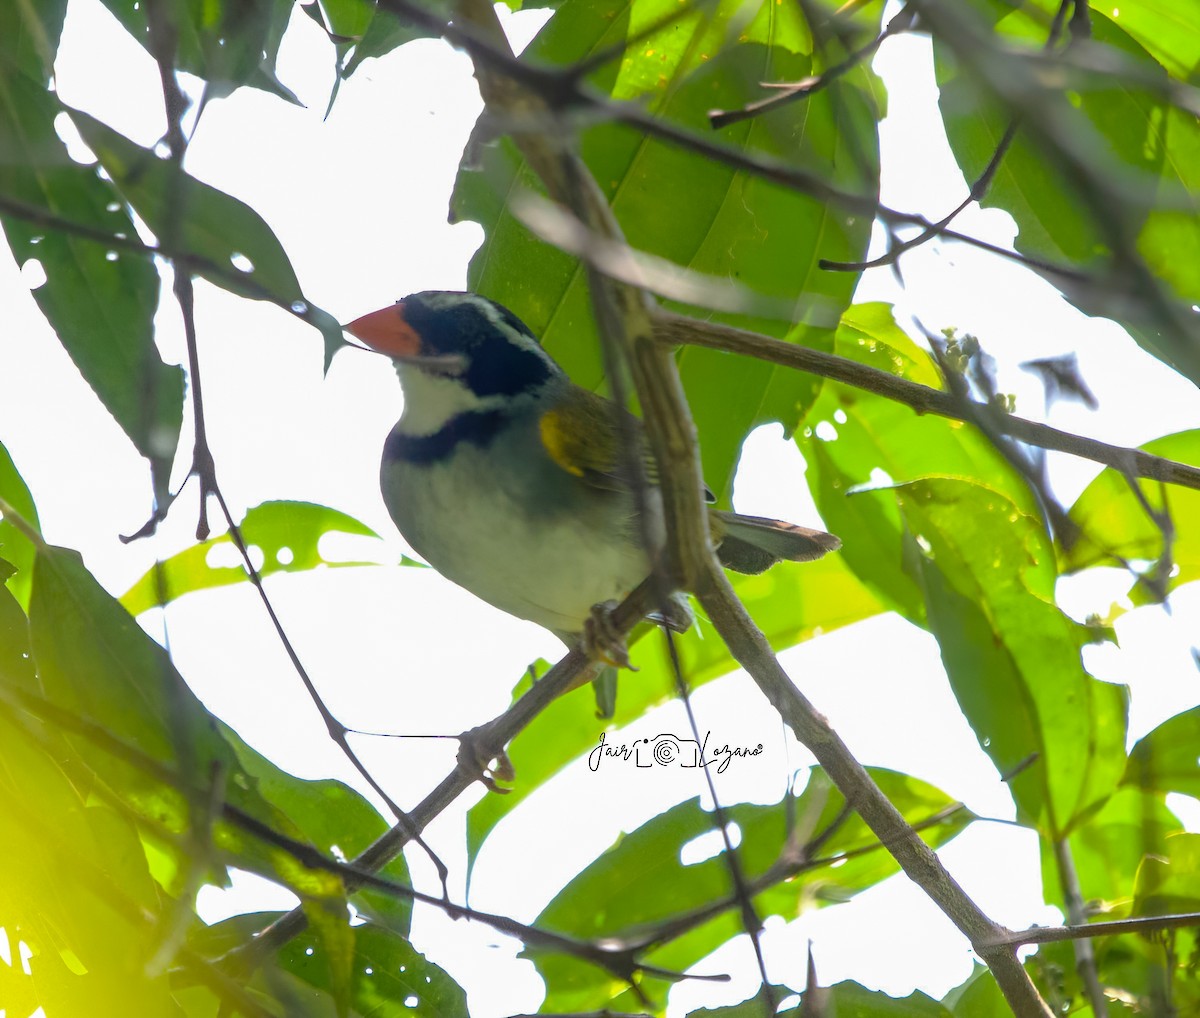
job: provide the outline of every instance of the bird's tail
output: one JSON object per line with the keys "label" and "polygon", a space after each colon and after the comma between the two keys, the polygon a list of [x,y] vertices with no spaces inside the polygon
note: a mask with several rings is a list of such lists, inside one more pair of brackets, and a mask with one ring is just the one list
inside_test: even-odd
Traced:
{"label": "bird's tail", "polygon": [[718,558],[728,569],[747,574],[759,574],[780,560],[799,561],[813,560],[839,548],[842,541],[832,534],[775,520],[709,509],[714,541],[718,546]]}

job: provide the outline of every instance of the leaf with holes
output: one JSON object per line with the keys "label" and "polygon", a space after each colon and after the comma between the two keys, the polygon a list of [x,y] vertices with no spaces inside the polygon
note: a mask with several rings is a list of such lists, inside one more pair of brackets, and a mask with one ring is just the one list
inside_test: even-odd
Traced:
{"label": "leaf with holes", "polygon": [[[300,572],[322,567],[337,567],[379,564],[383,557],[373,561],[334,559],[320,553],[320,541],[327,534],[337,533],[378,539],[378,535],[363,523],[335,509],[311,503],[277,501],[264,503],[249,510],[238,528],[253,558],[260,576],[264,577],[279,572]],[[248,576],[231,535],[224,534],[187,548],[144,574],[121,598],[121,603],[133,615],[167,603],[187,593],[247,581]],[[421,565],[408,557],[400,557],[400,565]],[[217,559],[223,559],[230,564],[217,564]]]}
{"label": "leaf with holes", "polygon": [[[631,943],[646,938],[650,945],[638,954],[646,963],[673,971],[684,971],[744,929],[731,890],[728,862],[719,851],[699,862],[683,863],[680,852],[696,839],[713,837],[715,819],[694,798],[669,809],[628,834],[576,876],[539,915],[534,925],[579,938]],[[753,897],[759,914],[793,918],[804,908],[840,903],[898,871],[898,866],[857,815],[844,813],[845,802],[820,769],[814,769],[803,794],[773,805],[737,804],[726,808],[744,877],[749,883],[764,876],[785,853],[791,824],[802,827],[804,839],[824,836],[814,862],[775,874],[772,882]],[[546,1010],[634,1009],[634,999],[621,980],[569,956],[529,947],[525,953],[533,958],[547,986]],[[934,846],[946,843],[975,818],[939,790],[906,774],[871,768],[872,776],[908,822],[920,828],[922,837]],[[646,976],[640,986],[652,998],[663,996],[670,984]],[[700,918],[668,933],[671,921],[694,914]]]}
{"label": "leaf with holes", "polygon": [[220,287],[242,296],[270,300],[290,308],[297,316],[319,330],[324,338],[326,368],[337,349],[344,345],[340,325],[329,314],[307,302],[284,249],[262,217],[245,203],[182,172],[178,173],[170,162],[139,146],[86,113],[70,109],[71,119],[121,193],[162,243],[176,232],[174,247],[192,257],[188,268]]}

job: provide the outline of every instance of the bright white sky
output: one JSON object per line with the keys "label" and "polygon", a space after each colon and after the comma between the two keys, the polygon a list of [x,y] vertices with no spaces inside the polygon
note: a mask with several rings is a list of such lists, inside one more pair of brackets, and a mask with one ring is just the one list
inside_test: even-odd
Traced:
{"label": "bright white sky", "polygon": [[[279,235],[310,299],[345,320],[424,288],[461,288],[480,229],[444,222],[454,169],[479,105],[467,58],[436,42],[419,42],[367,66],[343,87],[329,120],[323,120],[333,61],[322,34],[298,11],[281,53],[279,75],[309,106],[303,110],[247,88],[208,107],[189,153],[189,171],[256,207]],[[210,438],[225,494],[241,510],[269,498],[306,499],[348,511],[383,534],[392,557],[403,551],[375,487],[380,447],[400,408],[398,385],[386,361],[356,351],[341,352],[323,379],[319,336],[273,307],[233,298],[200,282],[197,315]],[[346,569],[267,581],[275,606],[332,710],[351,727],[407,733],[455,734],[500,713],[528,661],[562,652],[549,634],[497,612],[424,569]],[[152,562],[190,544],[196,514],[193,485],[156,538],[126,548],[117,541],[151,511],[145,467],[63,353],[12,263],[0,265],[7,370],[0,380],[0,436],[35,494],[48,540],[83,550],[89,566],[114,594],[123,592]],[[1016,393],[1021,413],[1039,417],[1042,394],[1016,363],[1073,349],[1103,408],[1097,415],[1067,404],[1053,411],[1055,425],[1124,445],[1200,424],[1195,388],[1146,356],[1111,322],[1086,320],[1047,286],[1006,262],[956,246],[931,244],[905,257],[906,293],[885,270],[864,279],[859,299],[893,299],[903,314],[919,308],[927,326],[974,332],[1000,363],[1002,388]],[[890,615],[821,638],[782,656],[786,667],[865,763],[892,767],[932,781],[986,817],[1011,818],[1011,803],[952,700],[933,639]],[[329,741],[248,586],[186,597],[165,614],[171,649],[182,673],[208,706],[272,759],[303,777],[334,775],[361,785]],[[497,831],[477,866],[471,904],[530,921],[568,878],[625,831],[702,788],[694,771],[590,771],[580,764],[538,795]],[[914,886],[899,877],[847,904],[768,924],[765,946],[772,979],[800,986],[810,938],[822,984],[850,978],[900,996],[918,987],[937,997],[969,975],[969,947]],[[875,65],[888,84],[890,118],[883,124],[884,200],[895,207],[940,215],[965,189],[935,119],[926,39],[890,40]],[[150,147],[163,132],[156,68],[95,0],[73,0],[60,53],[58,86],[61,97]],[[1133,687],[1132,738],[1198,700],[1188,637],[1200,615],[1200,595],[1186,589],[1174,598],[1174,618],[1157,608],[1131,612],[1117,623],[1122,648],[1088,648],[1087,663],[1097,676]],[[729,768],[718,783],[723,802],[778,800],[791,772],[810,763],[744,675],[707,686],[694,698],[700,726],[723,742],[767,745],[766,757]],[[941,853],[949,868],[990,915],[1013,928],[1059,920],[1041,904],[1035,839],[1027,832],[1001,824],[977,824]],[[413,940],[467,987],[476,1017],[536,1010],[541,984],[510,940],[419,910]],[[739,510],[815,523],[797,449],[767,427],[751,437],[736,488]],[[404,806],[414,803],[453,766],[453,740],[359,740],[364,760]],[[736,974],[729,985],[683,984],[671,994],[671,1014],[741,1000],[757,986],[751,952],[742,936],[698,968]],[[207,890],[199,903],[206,918],[291,903],[289,893],[246,876],[229,893]],[[1111,576],[1063,583],[1063,605],[1077,617],[1106,609],[1127,584]],[[462,808],[440,817],[428,837],[454,872],[462,874]],[[958,228],[1008,244],[1014,228],[1004,213],[964,213]],[[168,298],[159,316],[160,344],[167,359],[184,360],[178,311]],[[1097,468],[1062,458],[1054,476],[1063,498],[1072,499]],[[634,727],[630,739],[683,729],[682,712],[672,704]],[[519,45],[533,35],[545,14],[534,12],[503,19]],[[430,886],[429,866],[411,854],[417,879]],[[161,637],[163,618],[143,620]]]}

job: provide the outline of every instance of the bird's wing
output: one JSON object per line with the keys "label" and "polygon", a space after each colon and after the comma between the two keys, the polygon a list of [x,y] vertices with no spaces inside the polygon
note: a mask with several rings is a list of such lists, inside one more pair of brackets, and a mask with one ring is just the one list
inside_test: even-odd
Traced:
{"label": "bird's wing", "polygon": [[633,442],[649,484],[657,484],[657,468],[644,439],[641,420],[604,397],[573,385],[565,397],[539,417],[539,429],[542,443],[552,460],[565,471],[596,487],[611,490],[629,490],[628,470],[622,443]]}

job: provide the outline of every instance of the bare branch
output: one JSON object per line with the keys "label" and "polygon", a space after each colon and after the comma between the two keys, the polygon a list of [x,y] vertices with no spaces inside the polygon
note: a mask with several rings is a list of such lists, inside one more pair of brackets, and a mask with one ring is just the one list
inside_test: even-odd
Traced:
{"label": "bare branch", "polygon": [[[916,413],[927,413],[958,420],[967,419],[958,401],[949,393],[838,356],[728,326],[664,312],[659,317],[655,333],[665,344],[701,346],[750,356],[849,384],[910,406]],[[1078,456],[1137,476],[1200,490],[1200,468],[1137,450],[1117,446],[1073,434],[1006,413],[993,406],[977,405],[980,414],[996,431],[1032,445]]]}
{"label": "bare branch", "polygon": [[906,6],[890,20],[884,30],[866,45],[848,55],[845,59],[818,75],[792,84],[772,84],[763,86],[776,90],[777,94],[749,104],[740,109],[730,111],[720,110],[711,110],[708,115],[711,128],[718,129],[758,116],[796,101],[806,99],[827,87],[851,70],[871,58],[887,38],[910,30],[915,19],[915,11]]}
{"label": "bare branch", "polygon": [[962,932],[992,972],[1010,1007],[1019,1018],[1050,1018],[1051,1011],[1038,994],[1014,951],[1004,939],[1008,933],[979,909],[881,791],[820,714],[784,672],[767,641],[738,600],[722,569],[714,565],[697,595],[719,635],[799,739],[812,752],[845,797],[904,870]]}
{"label": "bare branch", "polygon": [[1200,913],[1184,913],[1158,916],[1141,917],[1060,927],[1035,927],[1022,931],[1010,932],[1000,943],[1015,946],[1060,942],[1070,940],[1137,933],[1141,934],[1200,926]]}

